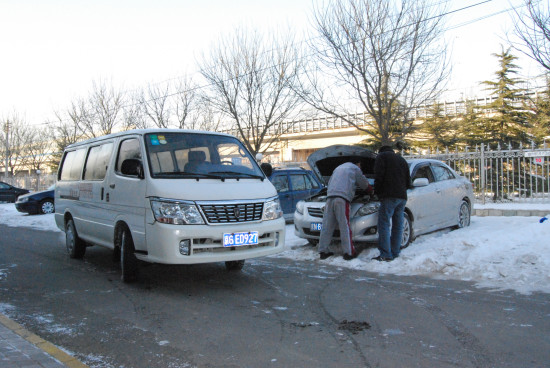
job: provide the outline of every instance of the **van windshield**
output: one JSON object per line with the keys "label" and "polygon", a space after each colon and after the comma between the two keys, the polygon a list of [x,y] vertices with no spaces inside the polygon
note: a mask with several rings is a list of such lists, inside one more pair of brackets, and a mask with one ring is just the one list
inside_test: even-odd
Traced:
{"label": "van windshield", "polygon": [[147,151],[147,157],[153,178],[255,178],[264,179],[263,173],[253,158],[240,141],[233,137],[226,136],[184,132],[180,133],[174,132],[154,133],[145,135],[145,139]]}

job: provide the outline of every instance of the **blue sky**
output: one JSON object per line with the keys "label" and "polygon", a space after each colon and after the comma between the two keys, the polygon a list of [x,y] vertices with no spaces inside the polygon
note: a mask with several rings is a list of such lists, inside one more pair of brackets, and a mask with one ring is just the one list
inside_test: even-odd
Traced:
{"label": "blue sky", "polygon": [[[94,80],[105,79],[125,90],[171,79],[196,72],[196,57],[221,35],[241,25],[270,29],[289,26],[300,36],[308,27],[312,0],[233,0],[229,1],[217,0],[109,0],[0,0],[0,51],[0,117],[15,111],[24,116],[30,124],[40,124],[53,116],[54,109],[63,110],[74,98],[86,96]],[[477,94],[479,81],[493,78],[492,74],[497,67],[496,60],[491,54],[500,51],[501,38],[509,20],[509,15],[489,16],[501,10],[509,8],[511,4],[520,4],[523,0],[495,0],[455,15],[448,20],[449,26],[474,22],[449,31],[448,38],[453,44],[454,73],[450,86],[456,96],[461,92],[470,95]],[[450,8],[455,9],[480,2],[483,0],[449,0]],[[521,61],[524,75],[533,76],[538,73],[537,67]],[[489,15],[483,20],[474,20]]]}

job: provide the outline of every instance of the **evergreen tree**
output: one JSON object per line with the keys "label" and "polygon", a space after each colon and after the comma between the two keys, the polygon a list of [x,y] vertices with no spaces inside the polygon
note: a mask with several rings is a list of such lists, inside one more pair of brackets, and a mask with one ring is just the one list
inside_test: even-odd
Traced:
{"label": "evergreen tree", "polygon": [[538,145],[542,143],[545,139],[545,137],[550,137],[550,74],[546,80],[547,85],[545,91],[537,95],[535,99],[531,103],[528,108],[530,112],[529,121],[529,133],[534,142]]}
{"label": "evergreen tree", "polygon": [[479,109],[474,100],[465,100],[465,111],[459,115],[459,119],[460,123],[458,128],[459,142],[464,145],[472,147],[486,142],[491,139],[485,134],[483,121],[480,117]]}
{"label": "evergreen tree", "polygon": [[417,142],[416,145],[420,147],[438,148],[441,150],[456,145],[459,140],[459,134],[457,117],[451,116],[445,113],[443,103],[435,102],[428,111],[428,117],[424,119],[419,128],[420,138]]}
{"label": "evergreen tree", "polygon": [[487,105],[482,107],[485,112],[482,120],[484,135],[502,146],[510,144],[515,148],[521,143],[527,142],[528,114],[523,108],[523,90],[517,87],[521,82],[521,80],[513,77],[517,72],[518,66],[513,62],[518,58],[511,54],[509,49],[493,56],[498,58],[500,69],[495,72],[496,81],[485,81],[481,83],[488,86],[488,90],[492,91],[491,95],[495,97],[494,101]]}

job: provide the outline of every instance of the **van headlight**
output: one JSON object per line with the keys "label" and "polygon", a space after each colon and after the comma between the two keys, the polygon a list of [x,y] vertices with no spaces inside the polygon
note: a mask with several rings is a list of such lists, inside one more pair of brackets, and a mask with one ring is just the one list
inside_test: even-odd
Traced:
{"label": "van headlight", "polygon": [[283,214],[278,197],[265,202],[264,206],[263,215],[263,220],[272,220],[277,219],[283,216]]}
{"label": "van headlight", "polygon": [[357,211],[356,216],[364,216],[372,214],[378,212],[380,207],[380,202],[375,202],[371,203],[368,203],[364,205]]}
{"label": "van headlight", "polygon": [[151,207],[156,221],[163,223],[181,225],[189,225],[204,224],[204,221],[197,208],[194,203],[181,201],[168,201],[156,199],[151,199]]}
{"label": "van headlight", "polygon": [[296,207],[296,212],[300,214],[301,215],[303,215],[304,211],[305,201],[301,200],[297,202]]}

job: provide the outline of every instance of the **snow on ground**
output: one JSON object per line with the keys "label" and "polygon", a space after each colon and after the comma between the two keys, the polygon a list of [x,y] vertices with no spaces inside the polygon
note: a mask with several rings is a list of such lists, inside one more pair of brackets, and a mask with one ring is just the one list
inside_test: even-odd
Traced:
{"label": "snow on ground", "polygon": [[[337,255],[323,261],[319,260],[316,248],[309,246],[306,241],[295,236],[292,223],[286,226],[286,234],[285,251],[277,256],[296,260],[316,262],[372,272],[402,275],[420,275],[437,278],[471,281],[478,286],[496,290],[511,289],[523,294],[538,292],[550,293],[550,204],[499,204],[498,209],[527,209],[548,210],[547,221],[540,222],[540,217],[472,217],[470,228],[449,231],[449,229],[418,237],[408,248],[403,250],[399,258],[391,262],[379,262],[371,259],[380,253],[375,247],[366,248],[357,258],[351,261],[344,261],[339,254],[339,244],[335,248]],[[27,227],[50,231],[59,231],[55,224],[53,215],[28,215],[17,212],[13,204],[3,203],[0,206],[0,223],[14,227]],[[495,205],[476,206],[476,208],[496,208]]]}

